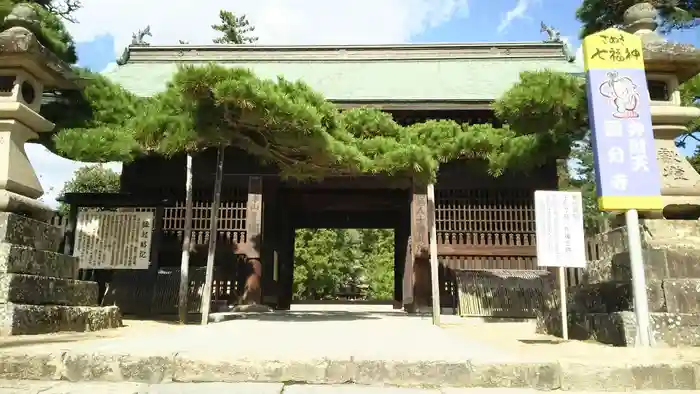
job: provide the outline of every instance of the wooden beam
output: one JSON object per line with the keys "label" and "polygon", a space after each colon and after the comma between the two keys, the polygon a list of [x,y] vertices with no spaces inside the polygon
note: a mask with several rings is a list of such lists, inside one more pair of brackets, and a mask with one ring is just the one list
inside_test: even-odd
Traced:
{"label": "wooden beam", "polygon": [[66,193],[59,201],[79,207],[141,207],[170,206],[174,205],[174,200],[157,196],[149,195],[151,196],[136,195],[125,193]]}
{"label": "wooden beam", "polygon": [[438,255],[443,256],[491,256],[514,257],[536,257],[536,246],[495,246],[473,245],[450,245],[438,244]]}

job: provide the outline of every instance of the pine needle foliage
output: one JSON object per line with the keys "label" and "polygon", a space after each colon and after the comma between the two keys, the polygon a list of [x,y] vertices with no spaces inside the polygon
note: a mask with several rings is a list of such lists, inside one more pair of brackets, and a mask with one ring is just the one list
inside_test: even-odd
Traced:
{"label": "pine needle foliage", "polygon": [[550,158],[567,156],[571,142],[583,137],[587,123],[584,81],[571,75],[549,71],[523,72],[520,81],[495,103],[496,114],[504,124],[503,128],[488,124],[462,124],[449,120],[431,120],[407,126],[400,125],[388,113],[372,108],[340,109],[304,83],[279,77],[275,80],[259,78],[250,70],[210,64],[203,66],[181,65],[164,92],[149,98],[137,97],[99,75],[90,74],[86,89],[69,100],[58,101],[45,110],[46,116],[60,127],[53,140],[57,152],[71,159],[91,162],[128,161],[142,155],[170,156],[182,152],[195,152],[222,144],[242,148],[265,162],[277,165],[282,176],[300,179],[318,179],[329,175],[390,174],[411,175],[420,181],[429,182],[435,178],[439,164],[458,158],[476,158],[488,162],[490,172],[496,177],[509,168],[524,170],[538,166]]}

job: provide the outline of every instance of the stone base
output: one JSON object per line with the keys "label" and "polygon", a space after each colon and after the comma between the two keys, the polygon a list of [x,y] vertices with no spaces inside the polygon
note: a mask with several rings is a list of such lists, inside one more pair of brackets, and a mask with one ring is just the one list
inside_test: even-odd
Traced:
{"label": "stone base", "polygon": [[237,305],[230,308],[230,312],[242,312],[263,313],[272,312],[273,310],[269,306],[262,304],[240,304],[242,305]]}
{"label": "stone base", "polygon": [[63,230],[56,226],[18,214],[6,212],[0,212],[0,242],[30,247],[37,250],[42,251],[60,252],[60,248],[63,238]]}
{"label": "stone base", "polygon": [[[571,339],[584,340],[594,339],[599,342],[616,346],[634,346],[636,339],[636,317],[634,312],[616,312],[608,313],[569,314],[569,334]],[[694,314],[672,313],[650,313],[650,321],[655,347],[700,346],[700,316]]]}
{"label": "stone base", "polygon": [[4,243],[0,243],[0,273],[7,273],[36,275],[56,278],[75,279],[78,277],[79,264],[78,258],[54,252],[37,250],[27,246],[15,245]]}
{"label": "stone base", "polygon": [[5,190],[0,190],[0,212],[11,212],[23,215],[38,220],[48,222],[55,215],[55,211],[47,205],[36,199],[23,196],[19,194]]}
{"label": "stone base", "polygon": [[113,328],[122,327],[122,317],[119,308],[115,306],[103,307],[68,306],[44,305],[29,305],[8,303],[0,305],[0,336],[19,335],[32,335],[68,331],[85,332]]}
{"label": "stone base", "polygon": [[90,306],[97,305],[98,295],[98,286],[96,282],[46,277],[42,276],[5,273],[0,273],[0,303],[12,302],[21,304],[46,305]]}

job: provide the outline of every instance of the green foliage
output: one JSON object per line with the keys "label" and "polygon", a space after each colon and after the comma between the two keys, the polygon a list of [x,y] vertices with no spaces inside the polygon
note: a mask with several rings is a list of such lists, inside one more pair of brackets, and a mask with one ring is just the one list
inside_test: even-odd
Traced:
{"label": "green foliage", "polygon": [[223,34],[221,37],[214,39],[214,43],[225,44],[243,44],[254,43],[258,41],[258,37],[251,36],[255,29],[249,22],[244,14],[238,17],[233,13],[229,11],[222,10],[218,13],[222,24],[210,26],[215,30]]}
{"label": "green foliage", "polygon": [[[507,168],[527,169],[540,164],[549,158],[566,156],[572,141],[580,137],[587,121],[583,81],[570,75],[548,71],[523,72],[520,81],[495,104],[497,115],[510,124],[500,128],[488,124],[462,125],[450,120],[431,120],[404,127],[396,123],[389,114],[376,109],[360,108],[342,111],[301,81],[291,82],[280,77],[276,80],[261,79],[248,70],[210,64],[205,66],[181,66],[164,92],[147,99],[139,99],[101,79],[91,84],[95,91],[87,101],[97,117],[85,126],[61,131],[55,138],[56,148],[62,155],[76,160],[97,161],[129,160],[139,154],[159,154],[167,156],[184,151],[195,151],[222,144],[240,147],[267,162],[276,163],[284,177],[319,178],[334,174],[401,173],[414,176],[424,183],[434,179],[439,164],[460,157],[478,158],[487,161],[491,172],[496,176]],[[109,112],[107,103],[94,101],[113,100],[118,103]]]}
{"label": "green foliage", "polygon": [[[57,12],[51,1],[2,0],[0,0],[0,21],[3,21],[11,12],[14,6],[21,3],[25,3],[31,6],[37,12],[38,23],[36,26],[28,25],[22,25],[29,29],[36,35],[38,40],[62,60],[70,64],[77,63],[77,58],[75,45],[72,37],[65,26],[61,17]],[[5,22],[0,22],[2,31],[12,26]]]}
{"label": "green foliage", "polygon": [[[700,107],[700,75],[697,75],[681,85],[679,90],[681,98],[682,105]],[[700,119],[696,119],[687,126],[691,134],[700,132]]]}
{"label": "green foliage", "polygon": [[129,161],[144,150],[137,143],[132,132],[124,128],[124,123],[133,118],[139,113],[146,100],[135,96],[118,85],[112,83],[103,76],[83,69],[75,68],[76,73],[84,80],[84,88],[76,91],[66,91],[58,93],[54,100],[42,106],[41,114],[56,125],[58,132],[50,142],[46,144],[49,149],[59,152],[66,157],[88,162]]}
{"label": "green foliage", "polygon": [[321,300],[334,299],[343,291],[350,288],[366,288],[366,298],[377,300],[389,300],[393,298],[394,284],[394,244],[393,231],[389,230],[361,229],[302,229],[297,231],[295,242],[293,293],[294,299],[306,299]]}
{"label": "green foliage", "polygon": [[618,27],[622,26],[624,12],[634,4],[645,2],[652,3],[659,11],[661,18],[661,31],[666,32],[677,29],[693,28],[700,23],[700,0],[684,0],[680,1],[674,0],[584,0],[576,12],[576,17],[583,25],[580,34],[580,38],[610,27]]}
{"label": "green foliage", "polygon": [[[97,165],[91,165],[78,168],[73,174],[72,179],[65,183],[59,195],[59,199],[67,193],[111,193],[118,192],[120,187],[120,175],[112,170],[108,168]],[[69,208],[63,203],[59,201],[59,214],[67,214]]]}

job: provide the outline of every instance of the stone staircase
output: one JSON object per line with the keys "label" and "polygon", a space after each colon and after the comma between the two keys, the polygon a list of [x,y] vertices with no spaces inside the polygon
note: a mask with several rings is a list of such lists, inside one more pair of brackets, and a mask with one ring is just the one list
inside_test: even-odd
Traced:
{"label": "stone staircase", "polygon": [[[696,222],[688,223],[684,221],[664,221],[663,226],[659,225],[661,221],[647,220],[646,234],[644,256],[651,329],[656,346],[700,346],[700,243],[694,242],[694,234],[700,234],[694,227],[698,226]],[[636,321],[632,291],[629,252],[615,254],[609,263],[605,280],[570,288],[568,299],[569,315],[569,331],[572,339],[594,339],[600,342],[621,346],[634,346],[636,334]]]}
{"label": "stone staircase", "polygon": [[58,253],[64,232],[58,227],[36,220],[12,213],[0,213],[0,336],[50,333],[62,331],[93,331],[121,326],[122,320],[119,308],[115,306],[103,307],[97,306],[98,298],[98,286],[96,282],[77,280],[78,270],[78,258]]}

